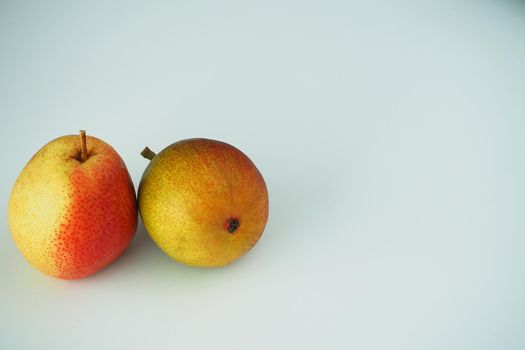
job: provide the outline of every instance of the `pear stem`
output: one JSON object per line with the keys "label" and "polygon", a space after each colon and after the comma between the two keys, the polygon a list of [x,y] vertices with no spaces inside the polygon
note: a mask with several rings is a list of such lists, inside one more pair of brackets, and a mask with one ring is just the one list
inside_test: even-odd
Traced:
{"label": "pear stem", "polygon": [[141,155],[145,158],[149,160],[152,160],[156,155],[156,153],[152,151],[149,147],[145,147],[141,153]]}
{"label": "pear stem", "polygon": [[86,134],[85,130],[80,130],[80,143],[81,147],[80,160],[82,162],[86,161],[88,158],[86,140]]}

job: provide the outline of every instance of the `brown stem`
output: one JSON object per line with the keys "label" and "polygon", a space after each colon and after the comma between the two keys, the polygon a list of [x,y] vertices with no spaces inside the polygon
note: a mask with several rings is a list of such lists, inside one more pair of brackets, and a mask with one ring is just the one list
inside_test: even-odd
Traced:
{"label": "brown stem", "polygon": [[83,162],[87,160],[88,158],[86,140],[86,135],[85,130],[80,130],[80,142],[81,146],[80,161]]}
{"label": "brown stem", "polygon": [[145,147],[141,153],[141,155],[145,158],[149,160],[152,160],[156,155],[156,153],[152,151],[152,150],[147,147]]}

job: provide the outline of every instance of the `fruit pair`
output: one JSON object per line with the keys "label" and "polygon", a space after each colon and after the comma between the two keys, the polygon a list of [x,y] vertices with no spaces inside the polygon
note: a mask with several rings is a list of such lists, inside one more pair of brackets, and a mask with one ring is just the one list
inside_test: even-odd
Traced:
{"label": "fruit pair", "polygon": [[268,214],[268,198],[264,179],[249,158],[236,148],[223,142],[205,139],[190,139],[177,142],[167,147],[157,155],[147,148],[142,153],[150,162],[140,181],[137,201],[133,184],[123,160],[110,145],[94,137],[87,137],[82,130],[79,136],[63,136],[48,143],[33,156],[19,176],[12,190],[8,208],[8,219],[12,236],[19,250],[34,267],[47,274],[64,279],[78,279],[96,273],[118,258],[130,244],[137,227],[137,202],[144,225],[150,236],[163,251],[177,261],[195,266],[219,266],[228,264],[246,253],[259,239],[264,229]]}

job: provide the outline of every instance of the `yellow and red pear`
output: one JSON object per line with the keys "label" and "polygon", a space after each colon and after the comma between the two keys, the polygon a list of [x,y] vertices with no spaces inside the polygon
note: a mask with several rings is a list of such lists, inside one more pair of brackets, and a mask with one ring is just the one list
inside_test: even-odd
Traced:
{"label": "yellow and red pear", "polygon": [[139,210],[145,227],[151,237],[164,252],[175,260],[189,265],[210,267],[225,265],[239,258],[252,248],[262,235],[268,218],[268,194],[264,179],[255,165],[246,155],[236,148],[224,142],[206,139],[190,139],[177,142],[167,147],[156,155],[147,148],[141,154],[151,160],[143,175],[139,186],[138,195]]}
{"label": "yellow and red pear", "polygon": [[137,227],[137,208],[134,188],[124,162],[111,146],[98,138],[87,136],[82,130],[80,136],[69,135],[58,138],[43,146],[29,161],[17,179],[11,194],[8,207],[8,220],[13,239],[23,256],[37,269],[49,275],[63,279],[76,279],[86,277],[104,268],[120,256],[130,244]]}

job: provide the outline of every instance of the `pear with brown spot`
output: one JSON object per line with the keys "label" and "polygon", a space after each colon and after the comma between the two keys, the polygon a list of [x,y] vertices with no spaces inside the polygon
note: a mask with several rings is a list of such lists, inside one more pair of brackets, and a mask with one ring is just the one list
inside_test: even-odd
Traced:
{"label": "pear with brown spot", "polygon": [[138,193],[139,211],[146,229],[154,241],[167,255],[180,262],[188,265],[209,267],[226,265],[242,256],[254,246],[263,233],[268,217],[268,194],[264,179],[252,161],[238,149],[224,142],[207,139],[188,139],[174,143],[157,154],[146,148],[141,154],[150,160],[140,182]]}

